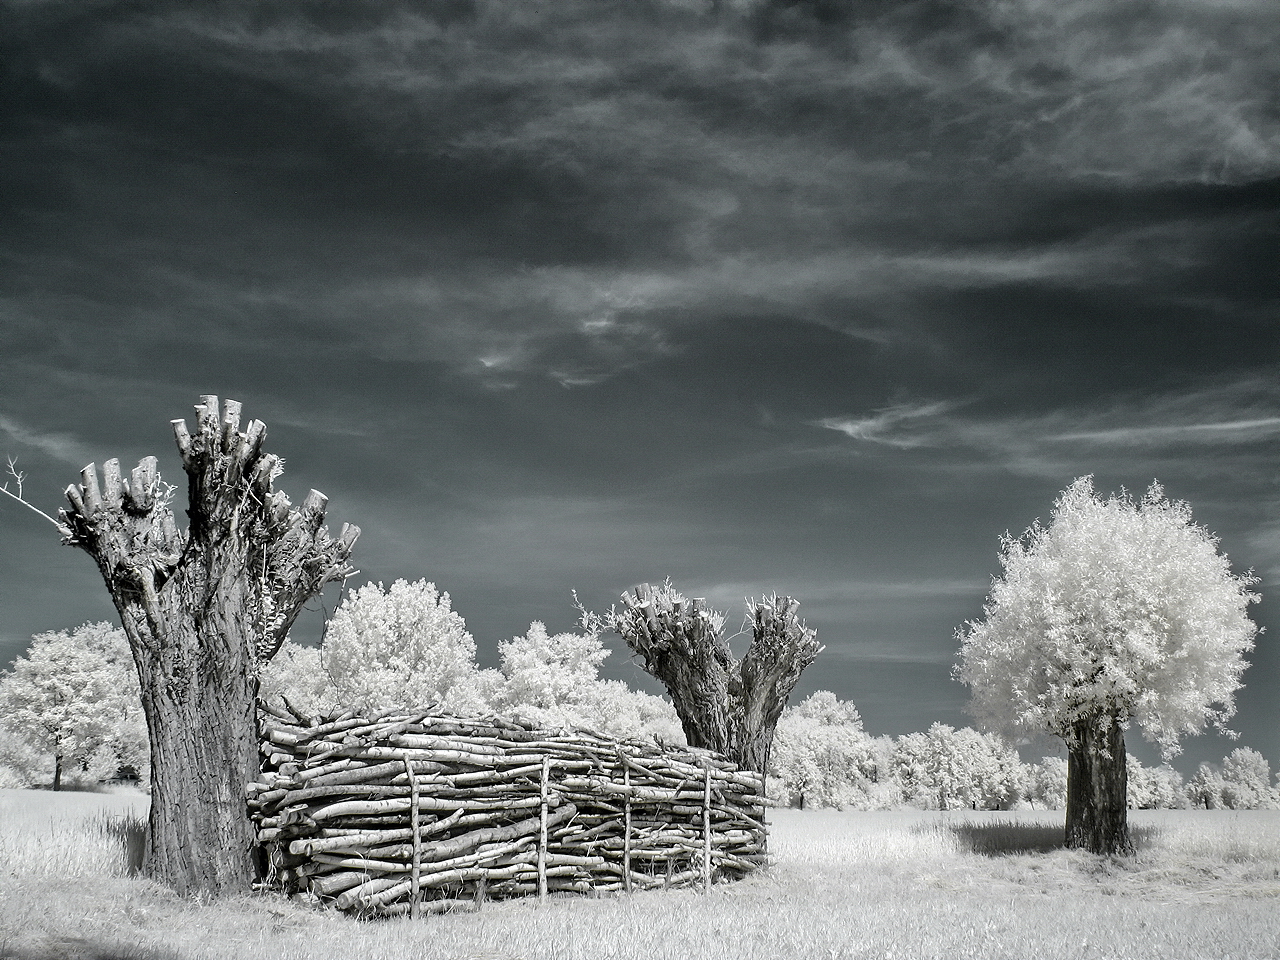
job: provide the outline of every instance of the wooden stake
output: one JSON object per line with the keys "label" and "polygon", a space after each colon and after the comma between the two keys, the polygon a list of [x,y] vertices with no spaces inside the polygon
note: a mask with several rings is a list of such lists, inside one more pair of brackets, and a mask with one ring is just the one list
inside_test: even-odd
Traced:
{"label": "wooden stake", "polygon": [[705,768],[704,783],[703,811],[703,878],[704,890],[710,892],[712,872],[711,868],[712,852],[711,826],[711,768],[708,764]]}
{"label": "wooden stake", "polygon": [[411,794],[410,825],[412,833],[412,858],[410,896],[410,917],[417,920],[420,916],[420,883],[422,844],[420,832],[419,789],[418,781],[410,759],[406,756],[404,763],[410,786]]}
{"label": "wooden stake", "polygon": [[624,786],[628,791],[624,807],[623,861],[623,882],[624,888],[629,894],[632,890],[631,867],[631,832],[632,804],[629,791],[630,785],[630,769],[624,764],[623,774],[624,778]]}
{"label": "wooden stake", "polygon": [[540,899],[545,899],[547,892],[547,856],[548,828],[547,824],[548,814],[549,782],[551,760],[549,756],[543,756],[540,790],[540,825],[537,867],[538,879],[538,895]]}

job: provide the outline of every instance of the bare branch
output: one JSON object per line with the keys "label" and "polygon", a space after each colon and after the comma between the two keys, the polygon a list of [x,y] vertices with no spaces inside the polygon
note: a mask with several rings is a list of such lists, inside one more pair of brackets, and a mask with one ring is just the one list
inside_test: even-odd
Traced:
{"label": "bare branch", "polygon": [[10,490],[8,481],[0,485],[0,491],[11,498],[27,507],[54,525],[60,532],[64,532],[64,525],[23,498],[23,482],[26,474],[16,469],[17,460],[13,457],[8,457],[8,472],[14,479],[17,489],[16,493]]}

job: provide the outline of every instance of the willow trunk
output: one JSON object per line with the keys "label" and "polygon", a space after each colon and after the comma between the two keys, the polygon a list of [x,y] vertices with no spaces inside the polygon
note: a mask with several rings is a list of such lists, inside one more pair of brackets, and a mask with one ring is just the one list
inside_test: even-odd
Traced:
{"label": "willow trunk", "polygon": [[1066,825],[1066,846],[1104,855],[1128,855],[1134,851],[1127,819],[1127,770],[1123,728],[1115,712],[1099,712],[1077,722],[1068,745],[1068,771]]}

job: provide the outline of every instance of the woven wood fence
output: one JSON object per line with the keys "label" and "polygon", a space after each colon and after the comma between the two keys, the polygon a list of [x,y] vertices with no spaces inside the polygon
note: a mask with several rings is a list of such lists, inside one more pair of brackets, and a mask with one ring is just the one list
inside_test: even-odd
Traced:
{"label": "woven wood fence", "polygon": [[250,811],[268,859],[268,880],[298,898],[365,915],[419,914],[469,907],[484,900],[561,891],[628,891],[741,878],[763,862],[767,837],[762,780],[709,751],[663,747],[644,741],[616,741],[585,731],[549,731],[502,719],[469,720],[420,714],[365,718],[348,714],[312,725],[262,704],[259,715],[264,774],[247,788]]}

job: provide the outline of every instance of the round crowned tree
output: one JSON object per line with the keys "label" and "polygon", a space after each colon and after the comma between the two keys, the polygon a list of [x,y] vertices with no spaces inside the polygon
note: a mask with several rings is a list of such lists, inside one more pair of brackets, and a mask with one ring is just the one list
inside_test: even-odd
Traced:
{"label": "round crowned tree", "polygon": [[1099,853],[1129,853],[1133,848],[1127,825],[1125,729],[1132,721],[1168,757],[1178,753],[1181,738],[1213,726],[1221,729],[1234,711],[1234,698],[1258,629],[1246,614],[1256,577],[1233,574],[1212,533],[1193,523],[1187,503],[1168,501],[1156,482],[1138,503],[1125,493],[1104,499],[1094,493],[1091,476],[1074,481],[1057,499],[1048,527],[1036,523],[1020,538],[1002,538],[1002,575],[995,578],[981,620],[968,622],[956,633],[961,645],[957,677],[972,689],[974,715],[986,725],[1016,736],[1047,732],[1063,739],[1068,747],[1067,844]]}

